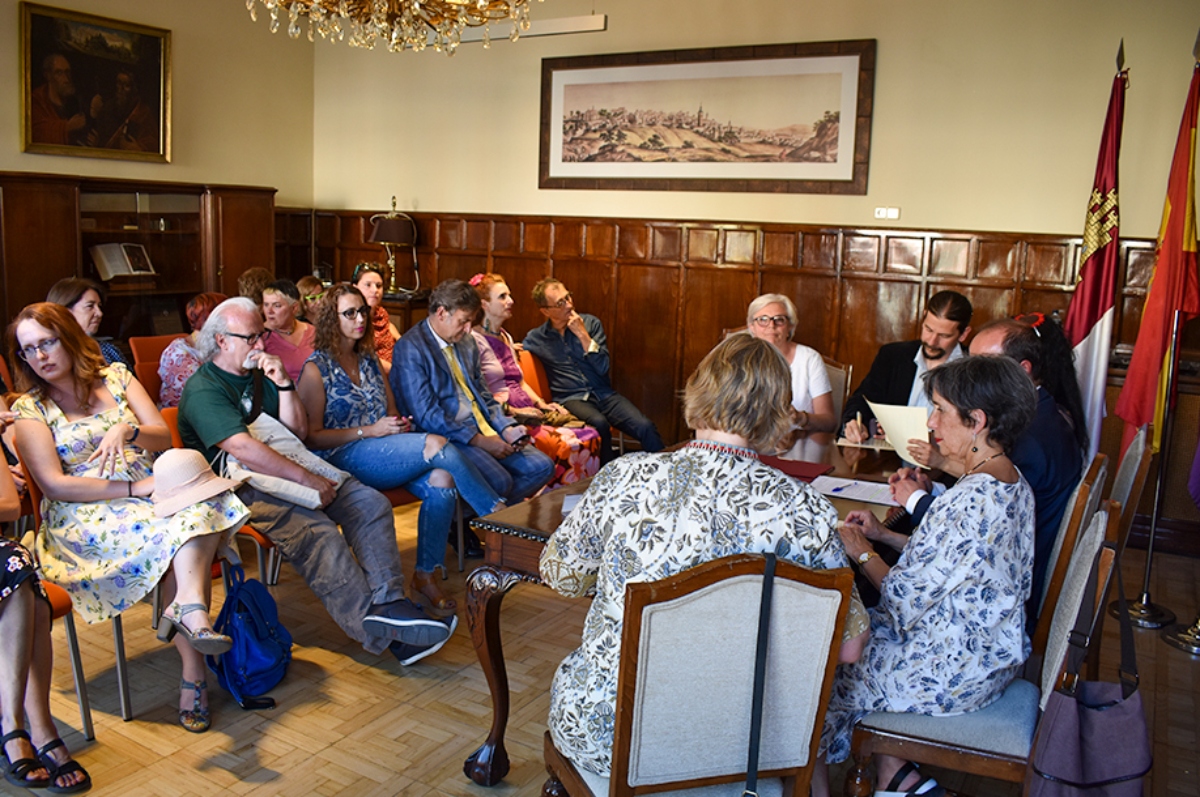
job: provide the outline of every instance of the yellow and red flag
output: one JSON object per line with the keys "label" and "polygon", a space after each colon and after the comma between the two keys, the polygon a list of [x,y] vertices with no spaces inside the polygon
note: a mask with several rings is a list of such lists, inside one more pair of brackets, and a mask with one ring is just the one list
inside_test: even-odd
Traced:
{"label": "yellow and red flag", "polygon": [[1119,71],[1113,81],[1100,147],[1094,182],[1086,214],[1078,282],[1066,314],[1063,331],[1074,349],[1076,369],[1091,447],[1085,461],[1090,461],[1099,448],[1101,426],[1105,411],[1105,395],[1116,301],[1119,246],[1118,187],[1118,164],[1121,141],[1125,95],[1128,84],[1127,71]]}
{"label": "yellow and red flag", "polygon": [[1194,69],[1171,167],[1165,204],[1157,245],[1156,260],[1129,369],[1116,408],[1116,414],[1127,422],[1122,452],[1138,428],[1149,422],[1154,423],[1154,438],[1150,441],[1153,451],[1159,451],[1167,400],[1168,357],[1177,355],[1170,339],[1174,312],[1181,312],[1181,325],[1200,314],[1200,278],[1198,274],[1195,199],[1195,167],[1197,114],[1200,109],[1200,65],[1198,61]]}

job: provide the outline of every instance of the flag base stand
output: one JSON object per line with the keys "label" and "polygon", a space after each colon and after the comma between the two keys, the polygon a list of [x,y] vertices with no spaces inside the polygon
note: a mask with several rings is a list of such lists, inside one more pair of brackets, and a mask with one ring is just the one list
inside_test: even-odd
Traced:
{"label": "flag base stand", "polygon": [[1191,626],[1186,627],[1180,624],[1174,625],[1165,629],[1162,634],[1162,640],[1169,645],[1192,655],[1200,655],[1200,614]]}
{"label": "flag base stand", "polygon": [[[1139,600],[1128,603],[1128,615],[1132,624],[1141,628],[1156,629],[1175,623],[1176,615],[1171,610],[1153,603],[1150,598],[1149,593],[1143,593]],[[1120,614],[1118,602],[1114,600],[1108,607],[1109,615],[1119,620]]]}

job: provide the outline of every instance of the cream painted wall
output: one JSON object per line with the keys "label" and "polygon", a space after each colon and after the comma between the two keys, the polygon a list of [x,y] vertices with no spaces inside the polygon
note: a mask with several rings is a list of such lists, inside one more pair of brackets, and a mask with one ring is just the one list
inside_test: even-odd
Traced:
{"label": "cream painted wall", "polygon": [[[462,46],[457,55],[368,52],[322,43],[315,50],[314,195],[318,207],[382,210],[396,193],[403,207],[415,210],[804,222],[875,226],[874,206],[900,206],[899,227],[1000,230],[1078,234],[1092,178],[1118,43],[1124,37],[1131,74],[1121,165],[1122,233],[1149,238],[1157,234],[1169,164],[1193,63],[1191,51],[1200,20],[1195,0],[1014,0],[1002,4],[944,0],[814,2],[808,0],[548,0],[532,9],[537,18],[607,13],[608,32],[495,43],[489,52],[477,44]],[[858,197],[786,196],[684,192],[539,191],[537,185],[540,60],[545,57],[692,47],[859,38],[878,39],[878,63],[868,196]]]}
{"label": "cream painted wall", "polygon": [[278,189],[277,204],[306,206],[312,204],[313,116],[313,49],[269,33],[262,13],[257,24],[251,23],[242,0],[107,0],[48,0],[48,5],[169,29],[173,32],[173,156],[171,164],[151,164],[21,153],[20,92],[16,79],[19,47],[19,3],[15,0],[0,0],[0,65],[5,76],[0,85],[0,170],[61,173],[153,180],[270,186]]}

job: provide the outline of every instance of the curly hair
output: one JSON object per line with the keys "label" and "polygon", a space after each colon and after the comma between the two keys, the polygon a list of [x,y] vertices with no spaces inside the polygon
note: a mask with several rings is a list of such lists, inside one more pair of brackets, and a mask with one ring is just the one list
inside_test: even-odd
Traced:
{"label": "curly hair", "polygon": [[241,297],[249,298],[257,305],[262,305],[262,291],[265,286],[272,282],[275,278],[271,271],[261,267],[253,267],[242,273],[238,279],[238,290]]}
{"label": "curly hair", "polygon": [[688,380],[683,395],[685,421],[690,428],[725,432],[743,436],[756,451],[773,453],[791,425],[791,369],[775,346],[745,333],[728,337],[711,350]]}
{"label": "curly hair", "polygon": [[94,383],[102,377],[101,370],[107,366],[97,342],[90,337],[67,308],[54,302],[42,302],[27,305],[8,326],[9,361],[16,365],[14,376],[15,387],[18,392],[31,392],[41,397],[48,397],[49,383],[40,376],[23,357],[17,356],[20,346],[17,336],[17,328],[23,321],[32,320],[54,333],[72,361],[74,390],[76,400],[82,408],[89,408]]}
{"label": "curly hair", "polygon": [[197,295],[188,302],[186,309],[186,317],[193,331],[200,331],[214,308],[228,298],[224,294],[213,292],[206,292]]}
{"label": "curly hair", "polygon": [[1016,441],[1034,419],[1036,413],[1037,393],[1031,378],[1015,360],[1007,356],[972,356],[958,359],[927,372],[924,377],[924,392],[932,402],[935,391],[957,411],[962,422],[969,428],[975,428],[975,421],[970,414],[972,410],[980,410],[986,416],[990,442],[1001,447],[1006,454],[1011,452]]}
{"label": "curly hair", "polygon": [[[362,302],[362,306],[367,307],[366,299],[358,288],[348,283],[339,283],[328,290],[324,299],[314,306],[314,322],[315,330],[314,350],[323,351],[335,357],[340,351],[341,342],[344,338],[340,326],[339,299],[344,296],[354,297]],[[369,314],[365,320],[367,325],[367,332],[354,343],[353,351],[361,356],[377,357],[373,334],[370,330]]]}

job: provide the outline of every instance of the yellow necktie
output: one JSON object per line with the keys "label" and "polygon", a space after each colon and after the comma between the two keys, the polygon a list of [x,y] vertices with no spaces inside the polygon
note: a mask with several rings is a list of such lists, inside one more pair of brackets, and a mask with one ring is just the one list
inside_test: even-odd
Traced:
{"label": "yellow necktie", "polygon": [[496,436],[496,433],[481,410],[468,386],[464,375],[451,345],[447,345],[443,350],[455,380],[460,390],[465,396],[470,405],[475,420],[481,434],[488,436]]}

